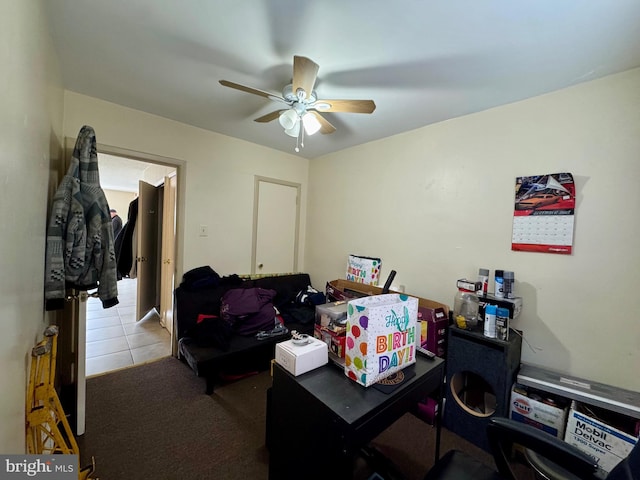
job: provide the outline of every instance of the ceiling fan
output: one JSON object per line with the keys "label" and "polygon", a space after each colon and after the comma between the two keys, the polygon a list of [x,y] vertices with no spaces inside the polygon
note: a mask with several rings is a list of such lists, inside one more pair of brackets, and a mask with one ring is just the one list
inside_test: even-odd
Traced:
{"label": "ceiling fan", "polygon": [[320,112],[372,113],[377,108],[373,100],[331,100],[319,99],[314,88],[317,77],[319,66],[309,58],[300,56],[293,56],[293,82],[285,86],[281,95],[274,94],[264,91],[225,80],[218,81],[221,85],[264,97],[283,104],[287,106],[255,119],[256,122],[265,123],[278,119],[286,134],[296,138],[296,153],[304,146],[304,134],[311,135],[319,131],[323,134],[330,134],[336,130],[334,126],[322,116]]}

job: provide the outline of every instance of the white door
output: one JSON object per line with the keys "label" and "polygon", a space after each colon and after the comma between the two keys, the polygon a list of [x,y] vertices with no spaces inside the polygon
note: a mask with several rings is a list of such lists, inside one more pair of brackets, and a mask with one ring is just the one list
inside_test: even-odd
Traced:
{"label": "white door", "polygon": [[137,291],[136,314],[136,321],[140,320],[152,309],[156,307],[157,290],[156,285],[157,274],[158,218],[158,193],[156,187],[145,182],[139,181],[138,215],[136,222],[135,233],[137,245],[136,260]]}
{"label": "white door", "polygon": [[300,185],[294,183],[261,177],[256,177],[255,186],[254,211],[254,230],[252,264],[252,273],[267,274],[293,272],[297,271],[298,242],[299,230],[299,209]]}
{"label": "white door", "polygon": [[177,179],[176,174],[170,176],[166,176],[164,181],[163,198],[162,221],[161,264],[160,309],[160,320],[162,325],[168,330],[172,337],[171,343],[173,346],[173,296],[175,272],[175,222]]}

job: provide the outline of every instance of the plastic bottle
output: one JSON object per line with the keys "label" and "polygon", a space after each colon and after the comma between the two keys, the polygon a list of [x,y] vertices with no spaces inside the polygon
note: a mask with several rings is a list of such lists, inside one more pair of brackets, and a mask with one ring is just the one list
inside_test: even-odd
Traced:
{"label": "plastic bottle", "polygon": [[485,309],[484,334],[484,336],[491,338],[496,338],[496,323],[497,305],[487,305]]}
{"label": "plastic bottle", "polygon": [[479,302],[477,295],[474,291],[467,290],[459,288],[454,299],[454,310],[453,308],[454,323],[462,328],[470,328],[477,325],[477,321]]}
{"label": "plastic bottle", "polygon": [[476,292],[478,296],[486,296],[488,292],[489,270],[484,268],[480,268],[479,270],[478,277],[478,282],[481,282],[482,286],[481,289]]}
{"label": "plastic bottle", "polygon": [[495,291],[494,293],[495,297],[503,298],[504,296],[504,271],[502,270],[495,270]]}
{"label": "plastic bottle", "polygon": [[514,276],[514,272],[510,271],[504,271],[503,279],[504,281],[503,290],[505,298],[511,299],[515,297],[514,288],[514,283],[515,281]]}

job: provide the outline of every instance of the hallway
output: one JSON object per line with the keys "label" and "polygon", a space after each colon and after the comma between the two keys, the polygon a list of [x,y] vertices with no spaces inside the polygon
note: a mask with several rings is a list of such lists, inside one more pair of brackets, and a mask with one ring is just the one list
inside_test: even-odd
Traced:
{"label": "hallway", "polygon": [[103,309],[99,299],[90,297],[87,302],[86,361],[86,377],[118,369],[140,364],[171,355],[170,336],[168,331],[160,325],[159,317],[155,311],[149,312],[144,318],[137,322],[135,316],[137,279],[124,278],[118,282],[118,298],[120,303],[116,306],[108,309]]}

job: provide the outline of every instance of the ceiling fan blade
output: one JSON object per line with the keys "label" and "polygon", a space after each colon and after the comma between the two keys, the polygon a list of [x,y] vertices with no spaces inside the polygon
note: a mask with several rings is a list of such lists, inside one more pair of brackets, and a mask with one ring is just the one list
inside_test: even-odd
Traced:
{"label": "ceiling fan blade", "polygon": [[287,103],[283,98],[277,95],[261,90],[239,84],[235,83],[225,80],[220,80],[219,83],[224,86],[228,87],[245,92],[261,96],[270,99]]}
{"label": "ceiling fan blade", "polygon": [[327,100],[324,99],[316,101],[312,107],[321,112],[337,112],[360,113],[365,113],[370,114],[375,110],[376,106],[373,100]]}
{"label": "ceiling fan blade", "polygon": [[293,80],[292,84],[293,92],[295,95],[299,88],[303,89],[306,95],[305,98],[309,98],[315,84],[319,66],[307,57],[298,56],[294,56],[293,75]]}
{"label": "ceiling fan blade", "polygon": [[325,134],[330,134],[336,131],[336,128],[328,121],[321,115],[318,112],[314,111],[310,111],[318,120],[321,124],[320,133]]}
{"label": "ceiling fan blade", "polygon": [[254,121],[257,122],[262,123],[266,123],[274,120],[278,118],[283,110],[277,110],[260,117],[255,119]]}

